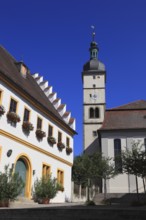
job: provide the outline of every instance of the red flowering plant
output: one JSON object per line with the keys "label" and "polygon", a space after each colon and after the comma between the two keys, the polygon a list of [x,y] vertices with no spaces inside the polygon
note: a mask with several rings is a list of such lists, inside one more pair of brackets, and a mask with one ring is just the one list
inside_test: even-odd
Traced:
{"label": "red flowering plant", "polygon": [[32,123],[28,121],[23,121],[22,127],[25,131],[29,131],[28,132],[33,130],[34,128]]}
{"label": "red flowering plant", "polygon": [[48,140],[49,143],[53,145],[54,144],[56,144],[56,139],[52,136],[48,136],[47,140]]}
{"label": "red flowering plant", "polygon": [[66,146],[66,153],[68,154],[72,153],[73,149],[72,151],[72,148],[68,146],[67,148]]}
{"label": "red flowering plant", "polygon": [[11,122],[15,123],[20,122],[20,117],[17,113],[13,112],[8,112],[7,115],[8,120]]}
{"label": "red flowering plant", "polygon": [[41,138],[46,137],[46,133],[40,129],[37,129],[36,131],[36,135],[39,139],[43,139]]}
{"label": "red flowering plant", "polygon": [[5,113],[5,109],[3,105],[0,105],[0,116],[4,114]]}
{"label": "red flowering plant", "polygon": [[65,146],[61,141],[57,143],[57,145],[58,149],[62,151],[63,148],[64,150]]}

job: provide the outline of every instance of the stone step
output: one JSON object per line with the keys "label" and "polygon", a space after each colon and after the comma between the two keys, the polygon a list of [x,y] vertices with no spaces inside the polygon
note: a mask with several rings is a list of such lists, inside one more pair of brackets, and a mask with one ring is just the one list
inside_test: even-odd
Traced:
{"label": "stone step", "polygon": [[[131,204],[132,202],[137,201],[138,198],[136,193],[107,193],[106,198],[108,202],[109,200],[109,203],[127,204]],[[95,199],[93,199],[96,204],[101,204],[103,202],[104,198],[104,194],[100,193],[102,194],[96,194],[94,198]],[[139,193],[139,200],[142,201],[146,201],[146,194],[144,193]]]}
{"label": "stone step", "polygon": [[111,208],[111,206],[107,207],[100,206],[96,207],[81,206],[71,207],[65,206],[67,207],[58,207],[42,208],[14,209],[0,209],[0,219],[3,220],[9,219],[10,220],[16,220],[20,219],[24,220],[28,219],[35,220],[126,220],[124,219],[133,220],[145,220],[146,218],[146,211],[145,207],[143,208],[138,208],[140,207],[134,208],[120,208],[122,207],[116,208]]}

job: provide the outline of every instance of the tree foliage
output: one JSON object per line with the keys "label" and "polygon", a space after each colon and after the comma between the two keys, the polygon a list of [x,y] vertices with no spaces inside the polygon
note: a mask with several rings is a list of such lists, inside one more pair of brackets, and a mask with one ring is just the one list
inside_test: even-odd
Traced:
{"label": "tree foliage", "polygon": [[15,200],[17,196],[21,193],[24,187],[24,183],[22,179],[19,175],[18,173],[12,173],[12,171],[13,170],[9,169],[9,166],[5,166],[5,170],[4,173],[0,172],[0,201],[7,200]]}
{"label": "tree foliage", "polygon": [[114,164],[111,163],[111,158],[107,158],[102,156],[102,154],[98,153],[96,153],[92,155],[88,155],[84,154],[75,158],[74,161],[72,172],[72,178],[75,183],[79,184],[83,184],[87,186],[88,188],[88,190],[90,186],[89,183],[92,180],[99,179],[104,179],[104,186],[105,198],[106,196],[106,183],[107,179],[113,178],[117,173],[115,172],[115,168]]}
{"label": "tree foliage", "polygon": [[145,192],[145,182],[144,178],[146,175],[146,152],[143,148],[143,145],[140,145],[140,141],[137,141],[132,143],[132,149],[126,149],[126,150],[122,152],[122,160],[123,172],[128,174],[135,175],[136,180],[136,184],[137,194],[139,193],[138,190],[138,182],[137,177],[141,177],[143,181],[144,190]]}

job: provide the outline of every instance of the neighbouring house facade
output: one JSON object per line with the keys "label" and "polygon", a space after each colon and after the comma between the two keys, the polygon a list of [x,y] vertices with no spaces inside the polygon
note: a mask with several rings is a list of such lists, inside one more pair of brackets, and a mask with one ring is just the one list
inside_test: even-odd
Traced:
{"label": "neighbouring house facade", "polygon": [[61,103],[61,99],[57,97],[57,93],[54,92],[52,86],[48,85],[48,81],[46,81],[37,73],[31,75],[31,74],[27,66],[22,62],[18,62],[2,47],[0,47],[0,171],[4,171],[4,166],[8,165],[14,172],[18,172],[25,182],[25,187],[21,196],[32,198],[34,181],[39,178],[48,174],[52,174],[62,186],[63,190],[59,192],[52,202],[63,202],[71,200],[71,170],[73,162],[74,142],[73,138],[76,133],[75,130],[75,119],[71,117],[71,113],[66,110],[66,105]]}
{"label": "neighbouring house facade", "polygon": [[[90,54],[90,60],[84,64],[83,69],[82,75],[83,87],[83,147],[85,153],[92,154],[97,151],[102,153],[105,157],[112,157],[116,167],[117,166],[115,158],[117,154],[119,155],[126,148],[131,149],[133,142],[140,141],[140,145],[146,146],[146,101],[142,100],[137,101],[112,109],[106,110],[106,98],[105,100],[106,92],[106,71],[105,66],[98,58],[98,51],[99,51],[97,43],[94,40],[95,34],[93,31],[93,38],[89,48]],[[122,163],[121,166],[121,173],[113,179],[109,180],[107,184],[107,193],[121,193],[136,192],[136,188],[135,177],[131,175],[122,174]],[[143,184],[141,179],[139,177],[139,191],[143,192]],[[104,192],[103,183],[99,191]]]}

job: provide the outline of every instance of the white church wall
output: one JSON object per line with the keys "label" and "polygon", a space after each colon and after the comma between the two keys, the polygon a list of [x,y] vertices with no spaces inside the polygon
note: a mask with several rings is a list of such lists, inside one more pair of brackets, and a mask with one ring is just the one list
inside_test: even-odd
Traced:
{"label": "white church wall", "polygon": [[[102,134],[102,152],[105,157],[108,157],[113,158],[113,160],[110,162],[114,163],[114,143],[114,139],[121,139],[121,150],[124,151],[125,149],[126,148],[131,149],[131,148],[133,141],[138,142],[136,141],[140,141],[140,145],[144,143],[145,133],[143,132],[138,132],[138,131],[134,133],[132,132],[116,132],[116,130],[113,134],[113,132],[110,132]],[[108,180],[107,187],[107,191],[110,193],[135,193],[136,191],[135,176],[131,175],[124,174],[120,174],[116,176],[115,177],[115,178]],[[143,186],[142,179],[140,178],[138,178],[139,187],[139,191],[142,192],[143,192]]]}

